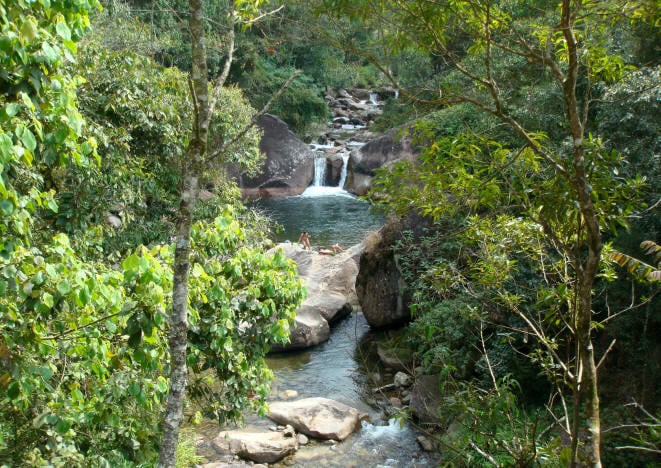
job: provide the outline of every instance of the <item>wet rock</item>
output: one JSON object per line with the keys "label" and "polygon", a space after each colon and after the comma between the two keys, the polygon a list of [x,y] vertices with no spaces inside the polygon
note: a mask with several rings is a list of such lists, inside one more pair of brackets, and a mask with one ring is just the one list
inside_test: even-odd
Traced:
{"label": "wet rock", "polygon": [[435,447],[435,446],[432,440],[425,436],[422,435],[417,437],[417,441],[421,448],[425,451],[429,452],[434,451]]}
{"label": "wet rock", "polygon": [[390,397],[388,400],[390,405],[393,407],[398,409],[402,407],[402,400],[396,397]]}
{"label": "wet rock", "polygon": [[358,299],[365,317],[370,326],[374,328],[385,328],[397,326],[405,323],[410,320],[409,306],[411,299],[408,293],[399,264],[393,250],[393,245],[404,238],[404,232],[409,232],[413,234],[414,238],[418,238],[424,234],[425,228],[431,226],[431,221],[410,213],[406,218],[389,217],[386,223],[378,232],[373,234],[364,241],[365,247],[361,255],[359,263],[359,272],[356,278],[355,286]]}
{"label": "wet rock", "polygon": [[399,293],[402,288],[401,279],[401,274],[389,245],[384,242],[381,233],[374,233],[369,241],[365,250],[361,256],[359,272],[356,278],[356,292],[364,315],[369,325],[375,328],[381,328],[404,323],[409,317],[408,309],[405,308]]}
{"label": "wet rock", "polygon": [[298,397],[299,394],[296,390],[288,389],[279,394],[279,398],[282,399],[289,399]]}
{"label": "wet rock", "polygon": [[289,402],[275,402],[269,404],[270,411],[266,417],[280,424],[290,424],[298,431],[314,438],[325,439],[343,440],[360,428],[360,413],[356,409],[339,402],[324,398],[310,398]]}
{"label": "wet rock", "polygon": [[258,463],[274,463],[295,452],[297,448],[297,442],[295,437],[287,436],[281,432],[249,432],[239,430],[235,431],[227,431],[221,432],[219,436],[214,439],[212,443],[218,451],[226,453],[233,453],[244,459],[251,460]]}
{"label": "wet rock", "polygon": [[308,444],[309,442],[309,440],[307,436],[303,434],[298,434],[297,439],[299,445],[303,446]]}
{"label": "wet rock", "polygon": [[387,369],[391,369],[397,371],[402,371],[406,369],[406,365],[401,358],[395,355],[391,349],[387,348],[382,344],[377,344],[377,355],[382,365]]}
{"label": "wet rock", "polygon": [[211,462],[200,466],[203,468],[268,468],[268,465],[251,463],[237,462]]}
{"label": "wet rock", "polygon": [[411,394],[410,407],[413,415],[420,423],[437,424],[441,422],[441,414],[439,409],[441,402],[439,388],[439,375],[424,375],[417,378],[414,384],[411,388]]}
{"label": "wet rock", "polygon": [[419,149],[412,144],[409,127],[400,127],[390,130],[380,137],[370,141],[359,149],[352,151],[347,179],[347,190],[362,196],[371,189],[371,178],[375,175],[375,170],[401,160],[415,161],[419,153]]}

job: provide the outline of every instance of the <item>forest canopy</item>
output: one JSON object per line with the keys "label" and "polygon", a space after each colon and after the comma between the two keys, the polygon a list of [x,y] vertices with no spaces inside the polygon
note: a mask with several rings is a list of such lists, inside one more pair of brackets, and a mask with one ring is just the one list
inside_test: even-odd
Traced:
{"label": "forest canopy", "polygon": [[[602,0],[587,2],[317,0],[200,2],[202,30],[192,28],[189,2],[182,0],[0,0],[0,464],[130,466],[157,462],[172,368],[169,344],[182,239],[187,246],[184,309],[188,395],[204,396],[206,413],[223,422],[239,419],[245,410],[264,411],[271,373],[263,359],[272,344],[285,342],[304,292],[292,263],[280,255],[268,255],[270,222],[243,204],[236,184],[225,175],[229,163],[254,173],[262,159],[255,118],[266,103],[303,138],[310,138],[329,119],[325,91],[350,87],[396,89],[373,130],[407,127],[421,153],[417,160],[379,169],[368,198],[393,214],[417,218],[426,228],[407,231],[392,245],[410,300],[411,319],[403,341],[425,372],[440,377],[444,418],[439,427],[461,426],[452,437],[439,430],[438,439],[453,449],[446,462],[461,465],[652,465],[660,455],[659,228],[661,97],[659,11],[655,1]],[[187,219],[182,203],[207,188],[214,197],[191,204]],[[207,45],[203,57],[195,46],[203,35]]]}

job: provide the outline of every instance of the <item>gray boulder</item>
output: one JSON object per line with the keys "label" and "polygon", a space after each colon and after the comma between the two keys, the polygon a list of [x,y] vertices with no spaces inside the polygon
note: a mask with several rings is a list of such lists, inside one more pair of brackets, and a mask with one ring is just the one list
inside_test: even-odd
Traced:
{"label": "gray boulder", "polygon": [[441,406],[441,397],[439,389],[439,375],[423,375],[417,377],[411,389],[411,397],[409,405],[413,415],[419,423],[432,424],[439,424],[441,421],[440,404]]}
{"label": "gray boulder", "polygon": [[349,169],[345,186],[346,190],[359,195],[364,195],[370,190],[372,179],[376,169],[383,167],[402,160],[415,161],[419,153],[418,149],[412,145],[410,127],[399,127],[390,130],[380,137],[372,140],[359,149],[352,151],[349,163]]}
{"label": "gray boulder", "polygon": [[367,247],[361,256],[359,270],[355,285],[359,303],[368,324],[374,328],[383,328],[398,325],[406,322],[409,318],[409,312],[408,307],[400,293],[404,286],[401,277],[401,273],[389,244],[384,238],[382,231],[373,235]]}
{"label": "gray boulder", "polygon": [[266,417],[280,424],[288,424],[292,426],[298,431],[311,437],[321,439],[343,440],[360,428],[361,415],[358,410],[336,401],[324,398],[309,398],[290,402],[275,402],[269,404],[270,411]]}
{"label": "gray boulder", "polygon": [[426,228],[431,227],[431,221],[420,217],[414,214],[410,214],[403,218],[390,217],[382,228],[364,241],[364,248],[359,261],[359,272],[356,278],[355,289],[364,315],[369,325],[374,328],[385,328],[400,325],[410,320],[410,313],[409,308],[411,299],[407,293],[401,270],[393,250],[393,244],[404,239],[403,232],[410,232],[415,240],[424,234]]}
{"label": "gray boulder", "polygon": [[281,432],[250,432],[239,430],[233,431],[224,431],[213,440],[212,444],[219,452],[235,454],[244,459],[251,460],[257,463],[274,463],[293,453],[297,450],[298,446],[296,437],[288,436]]}
{"label": "gray boulder", "polygon": [[273,249],[282,249],[284,255],[296,262],[299,276],[303,281],[307,290],[307,296],[296,312],[296,322],[290,331],[290,344],[274,346],[273,351],[278,351],[307,348],[327,341],[330,335],[330,326],[350,314],[357,299],[355,288],[355,280],[358,273],[357,261],[362,250],[362,243],[335,255],[324,255],[315,251],[305,250],[298,244],[290,243],[281,243]]}
{"label": "gray boulder", "polygon": [[249,177],[241,174],[236,167],[230,169],[230,175],[237,181],[245,197],[253,198],[259,197],[266,198],[301,194],[310,184],[314,176],[314,155],[309,146],[301,140],[290,130],[285,122],[273,115],[266,114],[259,120],[259,126],[263,131],[263,136],[260,142],[260,149],[266,156],[260,174],[254,177]]}

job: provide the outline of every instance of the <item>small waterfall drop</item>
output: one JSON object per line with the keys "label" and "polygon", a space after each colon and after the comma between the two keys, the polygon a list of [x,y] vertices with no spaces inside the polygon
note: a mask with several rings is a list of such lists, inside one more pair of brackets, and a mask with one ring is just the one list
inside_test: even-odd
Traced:
{"label": "small waterfall drop", "polygon": [[377,93],[370,93],[369,96],[369,100],[371,104],[376,105],[378,104],[378,100],[379,96]]}
{"label": "small waterfall drop", "polygon": [[326,168],[327,162],[325,157],[316,157],[314,161],[314,177],[312,186],[317,187],[321,187],[325,185],[326,177]]}
{"label": "small waterfall drop", "polygon": [[343,163],[338,185],[336,186],[330,186],[324,185],[326,181],[327,160],[326,156],[316,157],[314,161],[314,175],[312,184],[300,195],[303,197],[309,197],[335,195],[339,195],[352,197],[353,196],[343,189],[347,176],[348,163],[350,155],[349,151],[341,153]]}
{"label": "small waterfall drop", "polygon": [[341,171],[340,180],[339,178],[338,188],[342,189],[343,190],[347,175],[348,165],[350,154],[351,153],[346,152],[342,154],[342,159],[343,163]]}

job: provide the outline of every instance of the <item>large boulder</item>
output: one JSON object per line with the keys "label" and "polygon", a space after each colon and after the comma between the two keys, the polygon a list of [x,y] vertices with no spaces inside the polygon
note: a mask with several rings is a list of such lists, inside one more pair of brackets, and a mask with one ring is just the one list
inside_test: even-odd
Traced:
{"label": "large boulder", "polygon": [[383,234],[383,229],[377,233],[372,234],[360,259],[359,272],[355,283],[358,300],[367,323],[374,328],[382,328],[399,325],[407,321],[409,317],[408,305],[400,293],[404,288],[401,272],[391,248]]}
{"label": "large boulder", "polygon": [[412,143],[410,126],[405,126],[392,129],[381,136],[372,140],[361,147],[351,152],[345,189],[358,195],[365,195],[370,189],[375,170],[401,160],[415,161],[420,152]]}
{"label": "large boulder", "polygon": [[224,453],[230,453],[235,454],[244,459],[251,460],[257,463],[274,463],[293,453],[297,450],[298,446],[296,437],[282,432],[251,432],[240,430],[224,431],[213,440],[212,444],[217,451]]}
{"label": "large boulder", "polygon": [[441,402],[441,396],[439,391],[440,385],[438,375],[423,375],[416,378],[411,390],[411,397],[409,406],[414,417],[420,423],[435,425],[442,421],[442,416],[440,412]]}
{"label": "large boulder", "polygon": [[364,243],[364,247],[359,262],[359,272],[356,278],[355,286],[359,304],[369,325],[374,328],[384,328],[397,326],[407,322],[410,318],[409,306],[411,298],[405,293],[406,289],[402,273],[393,250],[393,245],[397,242],[403,240],[403,232],[411,232],[415,238],[423,235],[424,229],[430,225],[430,221],[411,214],[404,218],[390,217],[382,228],[377,233],[373,233]]}
{"label": "large boulder", "polygon": [[325,398],[308,398],[300,400],[287,402],[275,402],[269,404],[270,411],[266,416],[279,424],[290,425],[300,432],[317,439],[324,439],[343,440],[361,427],[361,415],[358,410],[336,401]]}
{"label": "large boulder", "polygon": [[259,126],[263,132],[263,136],[260,142],[260,149],[266,156],[260,174],[254,177],[242,176],[235,168],[229,172],[237,181],[245,197],[253,198],[259,197],[266,198],[301,194],[310,184],[314,176],[314,154],[308,145],[301,140],[290,130],[285,122],[273,115],[266,114],[259,120]]}
{"label": "large boulder", "polygon": [[313,250],[304,250],[298,243],[281,243],[274,248],[281,249],[284,255],[296,262],[299,276],[303,281],[307,290],[307,296],[297,311],[296,323],[290,330],[290,344],[274,346],[273,351],[278,351],[307,348],[327,341],[330,335],[330,325],[350,314],[357,299],[355,287],[355,280],[358,273],[358,259],[362,250],[362,243],[335,255],[325,255]]}

